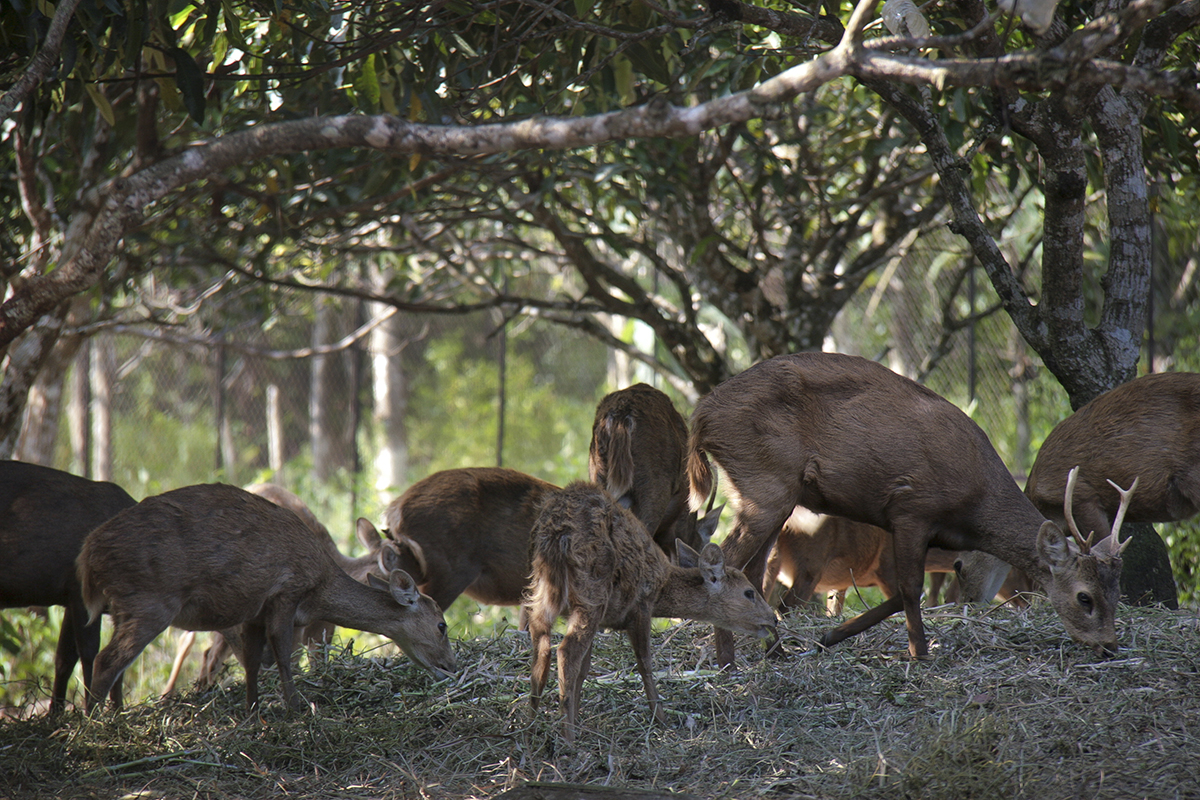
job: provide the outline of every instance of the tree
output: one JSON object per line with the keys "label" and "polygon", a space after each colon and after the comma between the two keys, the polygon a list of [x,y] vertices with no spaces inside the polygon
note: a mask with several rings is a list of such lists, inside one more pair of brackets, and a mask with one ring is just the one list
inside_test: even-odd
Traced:
{"label": "tree", "polygon": [[[459,280],[402,281],[381,299],[402,310],[462,311],[483,306],[546,316],[614,340],[595,315],[620,313],[653,326],[665,352],[644,356],[701,393],[732,372],[729,360],[704,332],[710,308],[743,334],[755,358],[815,344],[842,299],[894,254],[910,233],[935,223],[942,202],[1015,323],[1078,404],[1134,375],[1144,321],[1149,262],[1142,118],[1154,108],[1163,140],[1197,138],[1183,114],[1200,110],[1200,90],[1185,68],[1199,3],[1156,0],[1065,5],[1044,38],[990,17],[981,0],[961,0],[934,17],[937,38],[865,37],[877,3],[860,1],[847,21],[726,0],[703,13],[655,4],[560,4],[515,0],[475,10],[446,5],[426,16],[397,3],[381,16],[351,3],[331,13],[259,15],[250,6],[156,11],[146,26],[124,36],[131,14],[61,3],[44,39],[38,10],[4,13],[7,36],[27,22],[39,52],[0,104],[0,115],[22,106],[21,124],[10,128],[18,184],[25,190],[38,174],[17,131],[87,130],[96,173],[62,195],[78,197],[62,230],[29,223],[47,217],[28,201],[20,245],[31,255],[0,309],[0,348],[6,348],[8,404],[0,409],[0,431],[15,425],[14,409],[55,336],[46,324],[25,350],[9,345],[65,300],[98,284],[122,251],[135,269],[160,269],[178,249],[213,237],[197,201],[209,202],[244,274],[296,284],[328,279],[318,263],[300,279],[267,270],[300,242],[332,249],[354,242],[387,209],[434,186],[459,192],[479,175],[508,173],[495,214],[461,222],[503,244],[519,221],[520,247],[569,261],[576,271],[562,293],[510,294],[466,248],[450,245]],[[779,119],[801,121],[793,99],[845,78],[855,79],[883,103],[881,136],[891,137],[902,119],[917,136],[938,182],[911,165],[891,170],[884,151],[851,180],[846,163],[825,163],[858,213],[835,209],[815,227],[793,213],[779,243],[765,235],[766,206],[745,202],[731,227],[713,225],[712,205],[694,201],[720,185],[724,197],[746,180],[781,200],[798,193],[800,170],[778,180],[773,141],[755,139]],[[559,185],[584,147],[618,167],[629,155],[701,168],[660,173],[659,187],[676,181],[689,203],[656,203],[676,241],[627,234],[603,214],[606,188],[589,193]],[[1010,247],[976,176],[993,164],[1026,178],[1044,169],[1045,224],[1039,240],[1020,252]],[[1095,324],[1089,324],[1084,262],[1089,179],[1107,199],[1108,262]],[[41,81],[55,63],[55,37],[74,18],[79,35],[61,96]],[[655,206],[653,185],[630,183],[629,208]],[[420,248],[430,235],[397,213],[392,225]],[[362,151],[405,157],[364,175]],[[1195,154],[1180,146],[1170,171],[1195,173]],[[631,254],[652,265],[643,279],[619,267]],[[120,157],[104,158],[95,142],[120,142]],[[1040,286],[1015,266],[1039,260]],[[319,115],[282,120],[294,109],[315,109]],[[802,136],[788,145],[811,150],[815,142]],[[633,148],[629,140],[679,139]],[[332,75],[353,90],[332,94]],[[538,166],[563,151],[554,171]],[[135,124],[114,127],[117,112]],[[248,91],[266,79],[269,91]]]}

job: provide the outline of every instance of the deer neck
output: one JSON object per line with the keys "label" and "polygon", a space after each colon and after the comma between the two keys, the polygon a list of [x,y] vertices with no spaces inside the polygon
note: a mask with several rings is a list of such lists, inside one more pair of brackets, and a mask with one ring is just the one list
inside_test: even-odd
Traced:
{"label": "deer neck", "polygon": [[310,618],[331,622],[342,627],[379,632],[379,625],[396,617],[395,605],[387,593],[364,585],[339,570],[326,584],[324,588],[306,609]]}
{"label": "deer neck", "polygon": [[672,564],[668,574],[652,603],[652,615],[656,617],[671,617],[697,619],[696,613],[701,610],[704,599],[703,579],[698,568],[685,568]]}

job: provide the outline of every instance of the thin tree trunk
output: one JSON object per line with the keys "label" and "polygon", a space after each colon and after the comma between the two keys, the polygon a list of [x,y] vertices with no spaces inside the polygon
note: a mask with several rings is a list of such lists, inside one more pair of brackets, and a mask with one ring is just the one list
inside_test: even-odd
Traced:
{"label": "thin tree trunk", "polygon": [[[395,315],[372,330],[370,341],[371,364],[373,379],[374,415],[382,435],[382,443],[375,462],[376,489],[382,493],[395,493],[406,484],[409,455],[409,446],[407,432],[408,384],[402,357],[406,342],[402,317]],[[370,304],[371,314],[384,314],[389,307],[378,304]]]}
{"label": "thin tree trunk", "polygon": [[111,481],[113,476],[112,465],[112,424],[111,411],[114,355],[112,338],[104,333],[92,338],[90,379],[91,401],[91,417],[92,469],[90,477],[95,480]]}

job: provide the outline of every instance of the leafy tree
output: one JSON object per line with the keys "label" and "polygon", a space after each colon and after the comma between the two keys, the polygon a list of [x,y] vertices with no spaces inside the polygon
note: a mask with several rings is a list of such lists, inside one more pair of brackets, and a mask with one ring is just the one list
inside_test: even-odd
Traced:
{"label": "leafy tree", "polygon": [[[309,10],[231,3],[194,6],[61,3],[48,21],[35,6],[4,8],[0,34],[31,60],[7,65],[13,86],[0,101],[0,119],[22,108],[6,129],[9,191],[23,201],[9,251],[23,254],[4,274],[12,292],[0,307],[0,345],[8,357],[0,430],[12,430],[26,388],[56,339],[65,299],[146,270],[163,271],[183,253],[282,285],[321,282],[347,294],[370,294],[338,269],[345,256],[380,242],[409,254],[384,300],[402,309],[454,313],[493,307],[573,325],[621,347],[602,322],[609,313],[641,319],[655,331],[662,350],[641,356],[698,394],[739,368],[713,330],[737,331],[750,360],[819,343],[840,305],[914,236],[940,223],[942,211],[989,277],[1007,314],[1078,405],[1134,375],[1146,316],[1151,254],[1145,167],[1147,144],[1165,143],[1154,165],[1181,186],[1194,175],[1200,91],[1190,75],[1200,6],[1195,0],[1065,1],[1044,33],[989,14],[982,0],[962,0],[930,12],[935,38],[875,36],[873,0],[823,17],[778,4],[549,3],[515,0],[489,5],[346,4]],[[982,175],[998,167],[1044,209],[1040,236],[1014,241],[1009,235],[1022,203],[994,205]],[[1107,242],[1100,292],[1088,292],[1089,198],[1102,198]],[[525,268],[505,285],[500,255],[519,259]],[[549,264],[570,266],[558,280]]]}

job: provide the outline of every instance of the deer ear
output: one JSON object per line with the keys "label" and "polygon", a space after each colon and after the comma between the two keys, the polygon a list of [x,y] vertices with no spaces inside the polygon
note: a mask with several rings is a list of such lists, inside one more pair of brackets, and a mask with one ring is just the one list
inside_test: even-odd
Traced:
{"label": "deer ear", "polygon": [[724,504],[706,513],[705,516],[697,521],[697,532],[702,542],[706,544],[710,541],[712,536],[715,532],[720,520],[720,516],[726,504]]}
{"label": "deer ear", "polygon": [[380,570],[383,574],[388,575],[393,571],[402,569],[402,559],[397,544],[389,540],[379,540],[377,548],[377,559]]}
{"label": "deer ear", "polygon": [[691,568],[699,566],[700,556],[698,552],[688,545],[681,539],[675,539],[675,545],[676,551],[675,556],[675,560],[678,565],[685,568]]}
{"label": "deer ear", "polygon": [[389,586],[392,597],[403,607],[408,608],[415,607],[420,599],[420,592],[413,578],[406,572],[402,570],[392,570],[389,576]]}
{"label": "deer ear", "polygon": [[356,535],[359,541],[367,548],[368,552],[374,553],[378,550],[381,542],[380,534],[369,520],[359,517],[356,523]]}
{"label": "deer ear", "polygon": [[715,583],[721,583],[725,577],[725,563],[724,554],[719,545],[710,542],[702,550],[700,556],[700,566],[706,580]]}
{"label": "deer ear", "polygon": [[1037,536],[1037,550],[1039,555],[1053,573],[1058,572],[1068,567],[1075,559],[1075,554],[1072,550],[1070,544],[1059,527],[1054,523],[1047,520],[1042,525]]}

